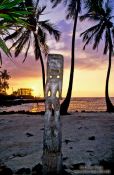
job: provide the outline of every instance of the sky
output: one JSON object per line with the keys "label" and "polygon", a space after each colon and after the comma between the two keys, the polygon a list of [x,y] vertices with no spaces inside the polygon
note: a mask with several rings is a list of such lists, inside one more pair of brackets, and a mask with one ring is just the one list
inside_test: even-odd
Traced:
{"label": "sky", "polygon": [[[108,55],[103,56],[103,43],[99,46],[98,50],[92,50],[92,43],[87,46],[86,50],[83,50],[83,44],[82,39],[80,35],[83,31],[91,25],[89,21],[81,23],[79,20],[76,34],[75,53],[75,63],[74,80],[72,93],[72,97],[105,97],[105,87],[106,75],[108,64]],[[9,83],[10,87],[8,91],[9,94],[18,89],[19,88],[33,88],[33,96],[43,96],[42,79],[41,74],[40,61],[35,61],[33,47],[31,47],[29,51],[28,57],[24,63],[22,63],[24,57],[23,56],[24,52],[20,54],[17,58],[13,57],[12,60],[7,57],[3,54],[3,62],[2,69],[7,69],[11,77]],[[73,22],[65,19],[65,10],[61,4],[56,9],[51,9],[51,6],[48,1],[47,5],[48,7],[41,20],[50,19],[50,22],[54,23],[61,32],[61,38],[59,42],[55,42],[53,37],[48,37],[49,53],[53,53],[62,54],[64,57],[64,66],[63,87],[63,97],[65,97],[67,91],[69,80],[70,67],[71,49],[72,30],[73,26]],[[110,96],[114,96],[114,57],[112,57],[112,67],[110,81],[109,86],[109,90]],[[45,66],[46,68],[46,63],[47,59],[44,57]],[[9,41],[7,45],[10,45]],[[12,51],[12,55],[13,53],[15,51]]]}

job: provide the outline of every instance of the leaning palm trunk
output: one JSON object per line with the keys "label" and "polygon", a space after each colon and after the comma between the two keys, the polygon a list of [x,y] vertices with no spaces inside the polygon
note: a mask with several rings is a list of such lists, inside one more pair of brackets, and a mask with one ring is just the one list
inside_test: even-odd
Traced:
{"label": "leaning palm trunk", "polygon": [[109,35],[110,39],[109,37],[110,41],[109,52],[109,62],[107,74],[106,81],[105,94],[107,108],[107,112],[114,112],[114,108],[113,104],[112,104],[110,99],[109,96],[109,87],[108,89],[109,85],[109,81],[111,68],[111,60],[113,47],[112,42],[110,35],[110,29],[109,31]]}
{"label": "leaning palm trunk", "polygon": [[44,64],[41,52],[40,50],[40,60],[42,73],[42,77],[43,87],[43,93],[45,96],[45,71]]}
{"label": "leaning palm trunk", "polygon": [[74,72],[74,65],[75,51],[75,42],[76,30],[77,24],[78,14],[79,10],[80,0],[78,0],[77,8],[75,14],[74,24],[73,28],[72,41],[72,49],[71,56],[72,60],[71,58],[71,63],[70,76],[69,85],[66,97],[62,104],[61,105],[60,112],[61,114],[65,114],[67,113],[70,102],[71,97],[72,93],[73,80]]}

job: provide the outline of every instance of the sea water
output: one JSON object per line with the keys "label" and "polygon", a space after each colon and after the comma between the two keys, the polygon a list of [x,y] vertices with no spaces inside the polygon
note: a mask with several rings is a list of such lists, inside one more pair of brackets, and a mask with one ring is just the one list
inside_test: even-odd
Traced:
{"label": "sea water", "polygon": [[[106,111],[106,104],[105,99],[104,97],[100,97],[94,98],[96,97],[91,98],[85,97],[87,98],[83,97],[75,97],[77,98],[72,98],[70,104],[69,108],[69,112],[73,112],[77,111],[81,112],[82,111]],[[6,106],[0,107],[0,112],[7,111],[5,112],[14,111],[22,111],[39,112],[44,111],[45,109],[44,103],[27,103],[29,104],[15,105],[17,106],[4,107]],[[112,97],[111,100],[114,105],[114,97]]]}

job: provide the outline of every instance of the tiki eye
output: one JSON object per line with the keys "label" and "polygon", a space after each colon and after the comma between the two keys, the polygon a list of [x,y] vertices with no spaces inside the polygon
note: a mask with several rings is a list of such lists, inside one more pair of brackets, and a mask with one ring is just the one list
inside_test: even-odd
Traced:
{"label": "tiki eye", "polygon": [[56,97],[59,97],[59,91],[56,92]]}
{"label": "tiki eye", "polygon": [[51,91],[49,89],[48,93],[48,97],[52,96],[51,95]]}
{"label": "tiki eye", "polygon": [[60,77],[58,74],[57,76],[58,80]]}

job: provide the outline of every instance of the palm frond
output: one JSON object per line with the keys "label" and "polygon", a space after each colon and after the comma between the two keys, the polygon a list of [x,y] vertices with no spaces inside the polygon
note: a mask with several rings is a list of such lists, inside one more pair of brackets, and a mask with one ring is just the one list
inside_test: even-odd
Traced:
{"label": "palm frond", "polygon": [[15,47],[17,46],[21,39],[22,41],[23,39],[24,32],[20,35],[22,36],[19,36],[17,40],[14,42],[10,48],[10,50]]}
{"label": "palm frond", "polygon": [[38,33],[37,34],[40,45],[42,51],[45,55],[46,57],[49,51],[49,48],[47,44],[46,43],[47,39],[47,35],[45,31],[39,27],[38,29]]}
{"label": "palm frond", "polygon": [[38,7],[38,12],[40,16],[44,11],[46,8],[46,6],[42,6],[44,7]]}
{"label": "palm frond", "polygon": [[39,0],[36,1],[34,7],[35,5],[35,12],[38,7],[39,1]]}
{"label": "palm frond", "polygon": [[25,7],[34,7],[33,2],[32,0],[25,0],[24,4],[25,2]]}
{"label": "palm frond", "polygon": [[42,28],[51,35],[53,35],[53,36],[57,42],[58,40],[59,42],[60,36],[61,34],[59,30],[57,30],[55,26],[51,23],[50,24],[49,20],[44,20],[46,21],[40,21],[39,24],[41,28]]}
{"label": "palm frond", "polygon": [[0,47],[3,51],[8,57],[11,57],[11,55],[10,51],[2,38],[0,36]]}
{"label": "palm frond", "polygon": [[105,12],[107,17],[110,17],[113,9],[111,8],[113,7],[109,6],[109,2],[107,1],[105,4]]}
{"label": "palm frond", "polygon": [[99,23],[94,26],[81,33],[80,36],[85,35],[85,34],[93,32],[100,27],[100,23]]}
{"label": "palm frond", "polygon": [[100,19],[99,15],[95,12],[91,12],[93,13],[87,13],[83,15],[81,15],[79,19],[81,20],[79,21],[83,21],[87,19],[94,21],[96,21],[100,20]]}
{"label": "palm frond", "polygon": [[90,42],[94,37],[95,33],[97,33],[99,29],[100,25],[101,24],[98,24],[88,29],[82,33],[81,34],[80,36],[83,36],[83,42],[85,42],[84,46],[83,47],[84,50],[85,48]]}
{"label": "palm frond", "polygon": [[20,38],[20,42],[19,40],[18,44],[15,49],[15,57],[17,57],[23,49],[25,45],[29,39],[30,32],[29,31],[25,31],[27,32],[24,32],[22,36]]}
{"label": "palm frond", "polygon": [[101,11],[101,10],[103,6],[104,0],[93,0],[95,1],[91,0],[84,0],[84,5],[85,9],[89,12],[96,11],[97,8],[97,11]]}
{"label": "palm frond", "polygon": [[70,19],[73,18],[74,19],[76,13],[76,9],[79,13],[80,12],[80,8],[78,9],[77,10],[77,5],[78,1],[77,0],[73,1],[75,0],[71,0],[71,2],[70,0],[66,11],[66,19]]}
{"label": "palm frond", "polygon": [[23,63],[24,63],[27,57],[30,46],[30,38],[28,42],[28,43],[25,54],[25,59],[24,57]]}
{"label": "palm frond", "polygon": [[4,38],[5,41],[17,38],[20,34],[21,36],[21,33],[23,29],[21,26],[20,28],[15,31],[14,33],[10,34]]}
{"label": "palm frond", "polygon": [[42,14],[43,16],[43,13],[46,8],[46,6],[42,6],[44,7],[37,7],[39,8],[35,10],[36,21],[38,24],[39,20],[39,18]]}
{"label": "palm frond", "polygon": [[105,30],[105,23],[101,24],[99,29],[97,33],[96,33],[94,37],[95,37],[94,46],[93,44],[93,49],[96,49],[97,48],[99,44],[101,39],[102,39],[102,36]]}
{"label": "palm frond", "polygon": [[53,7],[52,5],[53,9],[55,7],[63,1],[61,0],[51,0],[49,1],[53,3]]}
{"label": "palm frond", "polygon": [[38,29],[37,35],[39,39],[39,41],[40,43],[45,44],[46,40],[46,32],[42,29],[41,29],[40,25]]}

